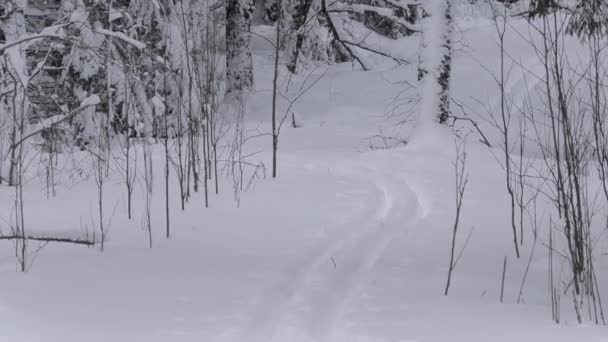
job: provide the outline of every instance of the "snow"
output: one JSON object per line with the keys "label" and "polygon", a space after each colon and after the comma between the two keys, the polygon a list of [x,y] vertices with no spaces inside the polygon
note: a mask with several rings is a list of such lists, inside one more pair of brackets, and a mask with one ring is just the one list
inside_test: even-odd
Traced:
{"label": "snow", "polygon": [[101,28],[97,28],[93,31],[107,36],[116,38],[121,40],[129,44],[130,44],[139,49],[142,50],[146,48],[146,44],[130,37],[121,32],[116,32]]}
{"label": "snow", "polygon": [[330,10],[335,10],[339,11],[342,10],[346,10],[361,14],[367,11],[376,13],[390,19],[395,22],[413,31],[420,31],[420,27],[416,26],[405,20],[394,15],[394,9],[390,8],[385,8],[374,6],[362,4],[350,4],[347,6],[342,7],[339,5],[330,7]]}
{"label": "snow", "polygon": [[109,21],[112,22],[121,18],[124,16],[122,12],[113,8],[111,8],[109,12]]}
{"label": "snow", "polygon": [[98,95],[94,94],[92,95],[87,97],[83,100],[81,102],[80,106],[81,108],[98,105],[101,101]]}
{"label": "snow", "polygon": [[[530,251],[527,247],[521,260],[514,259],[511,245],[503,171],[488,148],[469,139],[470,182],[465,197],[459,247],[472,229],[471,239],[454,274],[450,296],[443,297],[454,211],[453,164],[455,156],[453,137],[447,128],[395,127],[396,118],[387,115],[387,110],[403,90],[402,80],[415,76],[415,65],[395,67],[388,60],[386,68],[368,72],[354,71],[348,62],[313,71],[324,76],[293,108],[304,125],[298,128],[284,127],[279,140],[279,178],[258,179],[243,196],[237,210],[228,178],[221,183],[221,196],[211,196],[211,207],[204,210],[202,194],[194,194],[184,213],[179,210],[177,184],[172,184],[172,237],[164,240],[163,146],[154,146],[155,186],[152,201],[154,248],[147,248],[147,238],[142,228],[144,200],[143,184],[136,185],[133,221],[126,219],[126,197],[119,168],[113,166],[105,190],[105,209],[111,224],[106,250],[49,244],[41,250],[27,274],[17,273],[11,242],[0,241],[0,342],[195,341],[236,342],[254,341],[335,342],[475,342],[498,341],[563,342],[607,342],[608,332],[604,327],[575,324],[567,299],[562,304],[563,324],[552,323],[547,295],[547,252],[539,246],[524,291],[524,303],[516,303],[522,276]],[[33,233],[73,236],[92,234],[96,226],[96,192],[94,179],[86,173],[90,159],[78,152],[59,159],[57,197],[48,199],[44,196],[44,170],[31,167],[25,191],[26,227]],[[483,22],[468,23],[463,35],[470,52],[455,54],[453,94],[473,107],[477,102],[467,96],[477,90],[489,104],[495,100],[494,83],[477,62],[494,60],[496,55],[492,27]],[[264,46],[253,46],[257,91],[246,112],[248,128],[268,129],[272,62]],[[0,186],[0,227],[4,233],[10,227],[15,189]],[[379,150],[370,148],[369,139],[380,131],[412,140],[405,146]],[[252,139],[247,150],[260,152],[253,157],[270,167],[270,138]],[[503,257],[508,257],[504,304],[498,302]],[[520,47],[521,59],[535,57],[514,34],[509,43]],[[81,102],[82,107],[100,102],[94,95]],[[595,265],[606,274],[608,263],[607,257]],[[279,114],[289,105],[284,101],[279,102]],[[155,97],[152,103],[158,111],[160,99]],[[283,91],[292,96],[298,86]]]}

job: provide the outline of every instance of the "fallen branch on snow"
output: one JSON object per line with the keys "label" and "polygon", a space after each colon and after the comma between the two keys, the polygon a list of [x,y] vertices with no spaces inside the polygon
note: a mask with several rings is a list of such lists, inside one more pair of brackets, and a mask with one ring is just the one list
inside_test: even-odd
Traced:
{"label": "fallen branch on snow", "polygon": [[[44,237],[30,236],[26,236],[25,239],[28,240],[47,242],[54,242],[67,243],[79,245],[94,246],[95,242],[89,240],[79,239],[68,238],[52,237]],[[12,240],[23,239],[23,236],[17,235],[0,235],[0,240]]]}

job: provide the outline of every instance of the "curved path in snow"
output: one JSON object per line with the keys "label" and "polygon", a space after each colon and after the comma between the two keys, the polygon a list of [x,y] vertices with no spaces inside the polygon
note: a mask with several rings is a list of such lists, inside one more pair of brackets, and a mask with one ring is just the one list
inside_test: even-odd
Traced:
{"label": "curved path in snow", "polygon": [[[370,272],[390,242],[396,237],[407,232],[407,228],[423,215],[417,196],[404,179],[406,174],[400,174],[393,165],[372,164],[370,158],[359,161],[343,161],[331,171],[349,179],[357,179],[362,189],[345,189],[345,192],[362,194],[358,200],[363,201],[366,209],[354,213],[341,225],[332,229],[334,233],[329,236],[325,243],[311,251],[307,262],[302,265],[296,275],[273,288],[272,292],[262,297],[251,314],[249,325],[239,335],[256,341],[332,341],[339,332],[334,330],[341,318],[351,299],[358,295],[365,285],[366,274]],[[318,164],[319,170],[327,170],[326,166]]]}

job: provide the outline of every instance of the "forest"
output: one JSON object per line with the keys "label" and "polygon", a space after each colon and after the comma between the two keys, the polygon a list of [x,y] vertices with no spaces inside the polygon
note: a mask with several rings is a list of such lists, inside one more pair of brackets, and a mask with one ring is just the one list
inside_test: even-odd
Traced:
{"label": "forest", "polygon": [[102,341],[329,342],[608,341],[604,308],[608,303],[608,8],[607,0],[0,0],[0,342]]}

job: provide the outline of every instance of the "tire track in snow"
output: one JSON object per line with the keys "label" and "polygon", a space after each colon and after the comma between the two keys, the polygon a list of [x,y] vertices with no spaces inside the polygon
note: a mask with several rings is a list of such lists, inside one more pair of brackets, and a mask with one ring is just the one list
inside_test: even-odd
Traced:
{"label": "tire track in snow", "polygon": [[358,252],[364,251],[358,270],[352,275],[350,286],[344,294],[341,302],[336,306],[328,326],[328,332],[323,340],[330,341],[338,341],[341,333],[337,328],[338,324],[351,301],[362,292],[368,283],[366,278],[392,241],[399,236],[406,233],[406,229],[428,213],[421,205],[417,194],[404,179],[405,175],[400,173],[397,177],[385,173],[380,175],[376,175],[375,179],[391,180],[388,182],[378,183],[389,202],[390,206],[379,225],[378,229],[371,234],[375,235],[368,240],[364,240],[364,244]]}
{"label": "tire track in snow", "polygon": [[355,176],[364,180],[380,194],[379,198],[366,199],[368,203],[380,203],[355,216],[346,225],[350,229],[340,230],[345,236],[337,235],[327,244],[313,253],[312,261],[306,264],[292,280],[283,285],[282,295],[261,303],[262,307],[260,312],[267,312],[259,317],[255,317],[249,329],[255,333],[247,335],[257,341],[331,341],[335,336],[334,326],[341,318],[349,299],[358,294],[365,284],[365,276],[373,267],[391,241],[398,235],[404,232],[408,222],[413,222],[419,214],[419,205],[415,194],[404,181],[398,178],[356,164],[340,171],[346,177]]}
{"label": "tire track in snow", "polygon": [[[354,215],[350,215],[346,222],[334,226],[333,233],[328,235],[324,242],[309,252],[305,260],[292,277],[272,288],[270,292],[264,295],[251,316],[251,321],[239,335],[250,340],[264,342],[277,338],[279,328],[281,324],[287,324],[289,319],[295,319],[297,310],[293,304],[298,295],[298,290],[307,286],[311,280],[311,275],[321,268],[333,268],[334,255],[340,250],[347,240],[352,240],[360,234],[354,228],[362,222],[378,215],[379,208],[372,207],[367,210],[359,211]],[[355,194],[362,196],[361,201],[369,201],[371,196],[374,202],[382,201],[384,193],[365,177],[352,171],[352,169],[340,168],[333,168],[332,171],[342,175],[341,179],[356,180],[355,184],[364,185],[346,189],[343,193]],[[289,334],[292,342],[296,330]],[[319,171],[327,168],[319,166]],[[238,335],[236,340],[240,341]]]}

